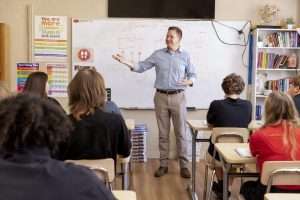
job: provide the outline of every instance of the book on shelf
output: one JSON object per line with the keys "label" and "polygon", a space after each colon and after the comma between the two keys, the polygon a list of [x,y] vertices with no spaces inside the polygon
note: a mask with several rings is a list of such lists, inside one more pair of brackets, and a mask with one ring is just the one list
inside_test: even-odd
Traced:
{"label": "book on shelf", "polygon": [[290,86],[290,85],[292,82],[293,81],[292,78],[287,78],[283,79],[275,80],[270,80],[266,81],[265,85],[265,89],[268,90],[276,91],[287,92]]}
{"label": "book on shelf", "polygon": [[256,105],[256,117],[255,115],[256,119],[257,120],[261,120],[262,118],[262,106],[260,105]]}
{"label": "book on shelf", "polygon": [[263,41],[264,45],[262,46],[267,47],[300,47],[300,38],[299,34],[295,31],[289,31],[283,32],[285,31],[281,31],[277,32],[274,32],[266,35]]}
{"label": "book on shelf", "polygon": [[289,56],[287,55],[283,55],[272,53],[263,52],[259,52],[258,55],[257,64],[257,68],[260,69],[295,69],[293,68],[289,68],[287,64],[288,64],[288,60]]}

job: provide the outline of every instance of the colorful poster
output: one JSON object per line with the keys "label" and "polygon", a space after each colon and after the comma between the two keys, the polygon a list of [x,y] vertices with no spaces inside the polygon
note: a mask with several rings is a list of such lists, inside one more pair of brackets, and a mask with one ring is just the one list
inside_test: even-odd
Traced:
{"label": "colorful poster", "polygon": [[69,73],[68,67],[68,54],[67,31],[67,17],[61,16],[35,16],[34,21],[34,27],[33,50],[33,61],[39,63],[41,68],[48,74],[49,90],[48,92],[50,96],[57,97],[67,97],[67,89]]}
{"label": "colorful poster", "polygon": [[35,29],[34,32],[35,34],[33,44],[33,55],[36,62],[46,62],[50,60],[53,62],[68,62],[67,57],[67,17],[55,16],[35,16],[35,21],[34,25]]}
{"label": "colorful poster", "polygon": [[63,97],[67,96],[68,76],[68,69],[67,65],[63,64],[47,64],[47,68],[48,80],[49,88],[48,92],[49,96],[62,97]]}
{"label": "colorful poster", "polygon": [[35,38],[39,39],[56,40],[67,40],[67,17],[63,16],[35,16]]}
{"label": "colorful poster", "polygon": [[37,63],[17,63],[17,90],[18,92],[22,92],[24,88],[27,78],[29,75],[31,73],[39,70],[39,64]]}

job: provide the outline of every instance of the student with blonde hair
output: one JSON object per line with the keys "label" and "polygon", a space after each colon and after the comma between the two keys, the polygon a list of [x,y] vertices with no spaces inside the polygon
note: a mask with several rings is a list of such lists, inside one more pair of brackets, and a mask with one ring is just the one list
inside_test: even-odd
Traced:
{"label": "student with blonde hair", "polygon": [[70,83],[68,87],[70,114],[70,118],[74,125],[74,129],[71,134],[62,159],[95,159],[112,158],[116,160],[117,154],[126,157],[130,155],[131,144],[128,131],[125,122],[119,114],[108,113],[103,110],[106,99],[106,92],[104,80],[100,73],[93,69],[81,69],[78,72]]}
{"label": "student with blonde hair", "polygon": [[[298,115],[292,98],[287,94],[280,92],[273,92],[267,97],[265,104],[265,122],[262,128],[253,133],[250,138],[250,148],[252,153],[257,159],[257,168],[261,171],[264,161],[279,161],[300,160],[300,132]],[[257,181],[249,181],[243,184],[241,188],[241,193],[245,198],[247,200],[259,200],[263,199],[266,187],[261,184],[259,180]],[[272,187],[272,192],[300,192],[300,183],[296,186],[280,186]]]}

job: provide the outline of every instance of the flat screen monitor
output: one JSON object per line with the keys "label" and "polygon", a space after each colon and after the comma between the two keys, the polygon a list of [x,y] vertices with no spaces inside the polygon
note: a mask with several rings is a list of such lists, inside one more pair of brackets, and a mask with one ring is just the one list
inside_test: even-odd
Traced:
{"label": "flat screen monitor", "polygon": [[108,0],[108,17],[141,18],[158,18],[191,19],[215,19],[215,0]]}

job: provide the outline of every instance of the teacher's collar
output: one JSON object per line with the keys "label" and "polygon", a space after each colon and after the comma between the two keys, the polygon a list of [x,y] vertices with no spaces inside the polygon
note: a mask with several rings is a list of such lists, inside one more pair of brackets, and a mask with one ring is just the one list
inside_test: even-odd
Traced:
{"label": "teacher's collar", "polygon": [[167,47],[166,50],[166,52],[172,53],[173,52],[177,52],[181,53],[182,52],[182,48],[179,46],[175,51]]}

